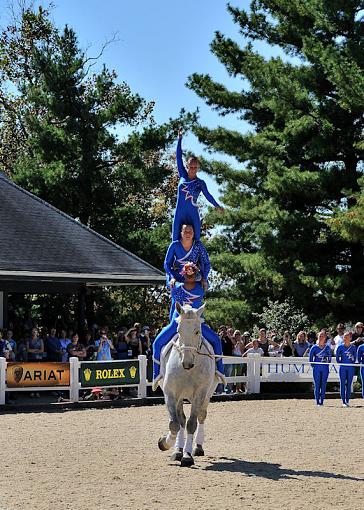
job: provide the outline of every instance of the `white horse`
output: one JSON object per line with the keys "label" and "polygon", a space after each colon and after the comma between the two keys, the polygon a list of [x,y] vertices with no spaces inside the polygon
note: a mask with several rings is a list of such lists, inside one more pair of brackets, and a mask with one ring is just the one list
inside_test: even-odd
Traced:
{"label": "white horse", "polygon": [[[169,426],[169,433],[159,439],[158,446],[163,451],[170,449],[174,445],[175,449],[172,459],[181,461],[181,466],[190,466],[194,464],[192,454],[193,438],[198,424],[194,455],[204,455],[203,447],[204,435],[204,424],[207,413],[207,407],[218,382],[218,378],[215,374],[216,369],[214,353],[203,340],[201,333],[202,314],[204,306],[194,309],[189,306],[182,307],[178,302],[176,308],[179,314],[178,321],[178,336],[166,358],[165,373],[162,387],[170,419]],[[183,408],[183,400],[188,400],[191,404],[191,412],[187,424],[187,438],[185,439],[186,418]]]}

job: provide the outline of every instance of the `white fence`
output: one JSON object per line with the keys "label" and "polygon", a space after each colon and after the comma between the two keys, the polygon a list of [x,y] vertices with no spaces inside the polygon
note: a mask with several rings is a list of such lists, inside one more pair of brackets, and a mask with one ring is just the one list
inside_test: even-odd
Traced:
{"label": "white fence", "polygon": [[[246,390],[248,394],[259,394],[261,382],[291,382],[295,383],[306,382],[312,382],[312,368],[308,358],[298,358],[262,357],[258,354],[249,354],[247,358],[233,357],[223,359],[224,364],[233,366],[239,365],[246,366],[245,375],[227,377],[227,383],[246,383]],[[79,402],[80,390],[87,390],[80,384],[80,371],[84,363],[113,364],[122,363],[122,360],[102,362],[83,362],[71,357],[69,362],[70,374],[70,386],[7,387],[6,377],[7,365],[5,358],[0,358],[0,405],[5,405],[5,393],[13,391],[19,392],[26,391],[36,392],[43,391],[68,391],[71,402]],[[147,360],[145,356],[139,356],[137,361],[139,365],[139,383],[122,384],[115,381],[111,387],[138,387],[138,398],[145,398],[147,394],[147,387],[153,384],[147,380]],[[331,363],[328,382],[339,382],[338,366],[336,363]],[[110,387],[110,382],[108,385],[96,384],[99,388]]]}

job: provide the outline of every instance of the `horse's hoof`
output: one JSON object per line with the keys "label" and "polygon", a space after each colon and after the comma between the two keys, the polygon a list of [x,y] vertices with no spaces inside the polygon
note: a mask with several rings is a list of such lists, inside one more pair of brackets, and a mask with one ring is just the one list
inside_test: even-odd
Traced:
{"label": "horse's hoof", "polygon": [[184,449],[180,448],[174,451],[170,458],[171,458],[172,461],[181,461],[183,456],[183,450]]}
{"label": "horse's hoof", "polygon": [[181,467],[191,467],[193,464],[194,466],[194,461],[193,457],[189,454],[187,452],[181,459]]}
{"label": "horse's hoof", "polygon": [[205,454],[203,449],[201,445],[196,445],[196,446],[193,451],[193,456],[204,456]]}
{"label": "horse's hoof", "polygon": [[169,450],[170,447],[167,445],[166,440],[166,436],[162,436],[158,441],[158,446],[161,451],[165,451]]}

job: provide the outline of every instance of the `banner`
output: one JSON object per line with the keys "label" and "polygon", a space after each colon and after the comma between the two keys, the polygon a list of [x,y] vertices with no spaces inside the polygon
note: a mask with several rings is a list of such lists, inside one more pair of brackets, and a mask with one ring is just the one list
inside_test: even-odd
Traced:
{"label": "banner", "polygon": [[79,380],[82,387],[119,386],[126,385],[138,385],[140,382],[139,360],[133,360],[133,361],[97,362],[82,362],[79,373]]}
{"label": "banner", "polygon": [[[286,362],[274,361],[270,359],[267,363],[266,359],[262,364],[262,381],[265,382],[271,381],[272,382],[313,382],[312,368],[308,361],[309,360],[300,361],[296,360],[291,362],[285,361]],[[338,365],[330,365],[328,381],[339,381],[338,369]]]}
{"label": "banner", "polygon": [[45,362],[26,362],[22,363],[10,362],[7,365],[7,385],[9,388],[24,387],[39,387],[70,386],[70,374],[69,363]]}

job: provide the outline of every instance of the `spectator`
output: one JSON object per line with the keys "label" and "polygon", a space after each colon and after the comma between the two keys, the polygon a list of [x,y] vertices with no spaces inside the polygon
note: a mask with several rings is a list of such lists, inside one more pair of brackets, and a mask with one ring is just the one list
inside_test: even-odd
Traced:
{"label": "spectator", "polygon": [[115,348],[116,349],[115,358],[120,360],[129,358],[128,357],[128,343],[126,337],[127,328],[124,327],[119,330],[117,337]]}
{"label": "spectator", "polygon": [[56,335],[56,330],[55,328],[51,328],[50,335],[46,338],[45,343],[45,349],[47,353],[47,357],[49,361],[54,362],[58,362],[62,360],[62,351],[61,344],[59,339]]}
{"label": "spectator", "polygon": [[26,362],[27,360],[27,354],[26,341],[24,338],[20,338],[18,342],[17,343],[17,352],[16,361],[22,362]]}
{"label": "spectator", "polygon": [[301,357],[308,356],[309,351],[311,346],[307,340],[306,338],[306,334],[304,331],[300,331],[297,335],[296,340],[293,344],[293,348],[294,356]]}
{"label": "spectator", "polygon": [[357,347],[358,347],[364,343],[364,338],[363,323],[361,322],[357,322],[355,325],[355,330],[353,334],[352,335],[352,343]]}
{"label": "spectator", "polygon": [[144,326],[141,333],[140,338],[142,354],[147,356],[147,357],[151,355],[151,350],[152,340],[150,334],[150,327],[148,326]]}
{"label": "spectator", "polygon": [[39,332],[37,328],[33,328],[31,332],[31,338],[27,342],[27,346],[28,360],[32,361],[37,360],[42,360],[44,353],[44,345],[43,341],[39,336]]}
{"label": "spectator", "polygon": [[269,356],[276,357],[281,356],[282,354],[282,350],[280,345],[278,342],[278,337],[274,335],[272,335],[270,339],[269,352],[268,350]]}
{"label": "spectator", "polygon": [[4,357],[7,361],[12,361],[11,357],[12,349],[10,342],[6,339],[3,339],[3,332],[4,331],[0,330],[0,357]]}
{"label": "spectator", "polygon": [[252,345],[244,352],[243,356],[245,357],[249,355],[247,354],[259,354],[262,356],[264,356],[264,352],[262,348],[259,346],[259,342],[258,339],[253,339],[250,345]]}
{"label": "spectator", "polygon": [[[263,350],[264,356],[269,356],[269,346],[272,345],[276,349],[280,347],[280,345],[276,342],[271,339],[270,342],[266,336],[266,332],[265,328],[260,328],[259,333],[258,343],[260,348]],[[253,346],[252,342],[247,345],[246,344],[246,349],[253,347]]]}
{"label": "spectator", "polygon": [[72,337],[71,343],[68,344],[67,349],[67,350],[69,357],[76,357],[81,361],[85,359],[87,355],[84,345],[79,342],[79,337],[77,333],[74,333]]}
{"label": "spectator", "polygon": [[111,340],[107,338],[106,330],[104,329],[100,331],[100,339],[95,342],[95,346],[97,349],[97,358],[96,356],[97,361],[99,361],[112,360],[111,351],[115,349]]}
{"label": "spectator", "polygon": [[311,347],[316,344],[317,340],[317,333],[314,331],[310,331],[307,335],[307,340]]}
{"label": "spectator", "polygon": [[[238,329],[233,334],[233,356],[241,358],[243,354],[245,349],[245,345],[242,339],[241,333]],[[243,375],[243,363],[233,364],[233,375],[234,377]],[[242,383],[236,383],[236,393],[243,393],[242,387]]]}
{"label": "spectator", "polygon": [[8,331],[7,329],[7,342],[9,342],[11,349],[9,353],[9,361],[15,361],[16,359],[17,350],[17,346],[16,342],[13,338],[13,332],[10,328]]}
{"label": "spectator", "polygon": [[133,327],[134,328],[136,329],[136,335],[138,339],[140,339],[141,333],[141,324],[137,322],[136,322]]}
{"label": "spectator", "polygon": [[94,359],[95,349],[95,345],[92,339],[92,332],[88,330],[88,331],[85,332],[85,337],[84,346],[86,350],[86,358],[84,358],[88,360],[92,360]]}
{"label": "spectator", "polygon": [[60,342],[61,348],[61,361],[63,362],[67,362],[68,360],[68,354],[67,347],[71,342],[72,341],[68,338],[67,337],[67,333],[65,329],[62,329],[61,332]]}
{"label": "spectator", "polygon": [[289,332],[285,331],[283,336],[283,340],[281,344],[282,356],[285,357],[289,357],[293,356],[293,347],[291,337]]}
{"label": "spectator", "polygon": [[336,328],[337,335],[334,338],[335,345],[334,350],[335,354],[339,345],[343,344],[344,338],[344,324],[340,323],[339,323]]}
{"label": "spectator", "polygon": [[[141,342],[139,337],[138,336],[138,332],[137,328],[134,327],[130,328],[126,334],[126,338],[128,343],[128,357],[135,358],[136,358],[142,353]],[[138,324],[140,323],[135,323]]]}
{"label": "spectator", "polygon": [[[223,355],[226,356],[233,356],[233,347],[232,338],[233,332],[232,328],[226,328],[226,326],[221,326],[219,329],[219,335],[221,339]],[[224,365],[224,372],[226,377],[230,377],[232,373],[233,365],[228,363]],[[228,383],[225,389],[225,392],[230,393],[232,390],[232,384]],[[221,389],[219,384],[217,392]]]}

